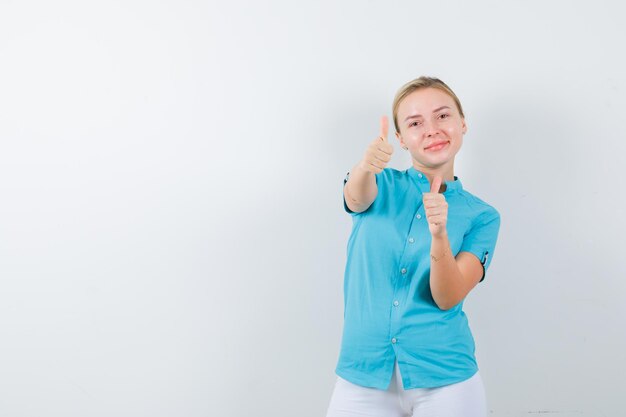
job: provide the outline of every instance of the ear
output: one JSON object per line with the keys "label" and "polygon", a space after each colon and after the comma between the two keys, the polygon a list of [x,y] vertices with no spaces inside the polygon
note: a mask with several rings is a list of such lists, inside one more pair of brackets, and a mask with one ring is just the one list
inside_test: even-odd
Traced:
{"label": "ear", "polygon": [[396,131],[395,133],[396,137],[399,141],[402,148],[406,147],[402,138],[402,137],[399,132]]}
{"label": "ear", "polygon": [[464,117],[462,120],[462,132],[464,135],[467,131],[467,127]]}

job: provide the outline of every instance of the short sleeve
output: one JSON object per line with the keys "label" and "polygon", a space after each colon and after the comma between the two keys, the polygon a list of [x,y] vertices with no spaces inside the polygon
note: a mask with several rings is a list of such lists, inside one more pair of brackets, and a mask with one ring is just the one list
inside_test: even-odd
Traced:
{"label": "short sleeve", "polygon": [[472,226],[470,230],[464,237],[460,251],[466,251],[475,255],[480,261],[483,266],[483,275],[480,282],[484,280],[486,272],[492,260],[498,236],[500,224],[500,214],[494,209],[487,214],[480,216]]}
{"label": "short sleeve", "polygon": [[[343,187],[342,190],[343,202],[344,210],[352,216],[356,216],[366,212],[370,209],[369,208],[363,212],[355,212],[350,209],[347,205],[345,200],[345,196],[343,192]],[[380,183],[379,179],[381,174],[375,174],[376,182],[378,187],[380,187]],[[344,188],[349,178],[350,173],[348,172],[345,177],[343,181]],[[380,193],[380,188],[379,191]]]}

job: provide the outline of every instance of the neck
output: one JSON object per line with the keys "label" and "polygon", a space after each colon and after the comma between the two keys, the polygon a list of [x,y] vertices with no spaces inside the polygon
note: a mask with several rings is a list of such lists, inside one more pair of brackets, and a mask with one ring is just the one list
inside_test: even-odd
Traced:
{"label": "neck", "polygon": [[442,176],[442,183],[445,183],[447,181],[454,181],[454,172],[453,161],[449,164],[445,164],[440,166],[434,167],[428,167],[413,161],[413,165],[415,169],[420,171],[424,173],[432,185],[435,176]]}

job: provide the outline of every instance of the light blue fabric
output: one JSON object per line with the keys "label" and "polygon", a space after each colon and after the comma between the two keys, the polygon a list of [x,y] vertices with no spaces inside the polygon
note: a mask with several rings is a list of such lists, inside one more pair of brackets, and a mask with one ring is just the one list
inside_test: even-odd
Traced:
{"label": "light blue fabric", "polygon": [[[422,201],[423,193],[430,191],[430,184],[425,174],[412,167],[403,171],[387,168],[376,176],[378,194],[371,206],[362,213],[352,213],[344,202],[344,209],[352,215],[353,225],[347,248],[347,261],[344,280],[344,327],[336,374],[354,384],[387,390],[393,373],[396,357],[405,389],[443,386],[469,379],[478,371],[474,341],[466,316],[462,309],[463,301],[447,311],[439,309],[432,297],[429,283],[431,238]],[[454,180],[445,182],[447,188],[444,195],[448,204],[447,232],[452,252],[455,256],[461,251],[472,252],[481,262],[486,272],[492,260],[499,230],[500,216],[497,210],[464,189],[457,176]]]}

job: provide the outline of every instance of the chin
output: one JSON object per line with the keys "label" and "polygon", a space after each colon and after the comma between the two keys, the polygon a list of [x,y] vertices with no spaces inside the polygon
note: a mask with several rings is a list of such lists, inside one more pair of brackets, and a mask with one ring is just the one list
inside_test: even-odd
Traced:
{"label": "chin", "polygon": [[436,167],[447,164],[449,162],[454,161],[455,155],[446,153],[445,154],[435,155],[428,155],[423,158],[424,165],[430,166],[432,167]]}

